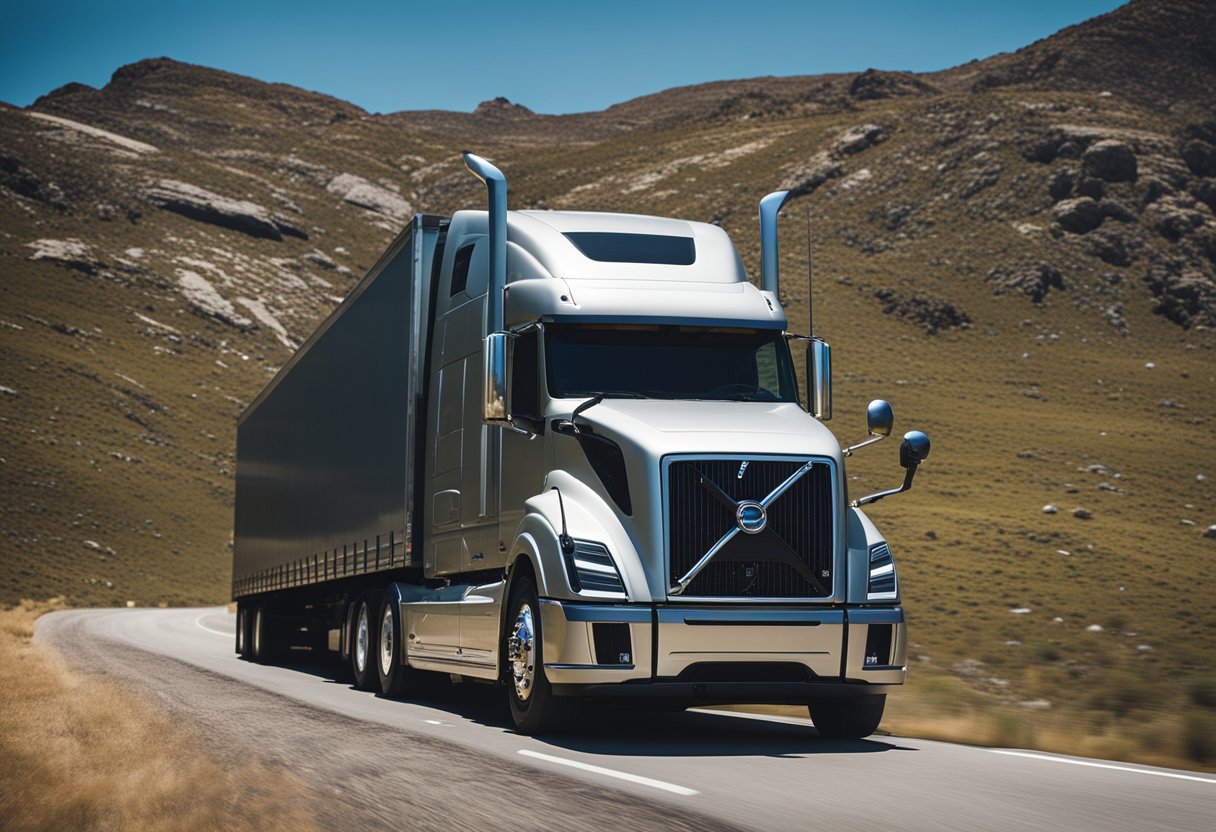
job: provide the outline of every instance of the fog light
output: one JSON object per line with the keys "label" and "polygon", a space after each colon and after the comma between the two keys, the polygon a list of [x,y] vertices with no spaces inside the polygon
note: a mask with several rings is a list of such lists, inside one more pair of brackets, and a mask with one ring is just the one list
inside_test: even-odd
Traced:
{"label": "fog light", "polygon": [[632,665],[631,639],[629,625],[625,623],[593,623],[592,631],[595,653],[596,663],[600,665]]}
{"label": "fog light", "polygon": [[867,636],[864,657],[864,666],[868,667],[875,666],[886,666],[890,664],[893,632],[894,627],[890,624],[869,624],[867,630]]}

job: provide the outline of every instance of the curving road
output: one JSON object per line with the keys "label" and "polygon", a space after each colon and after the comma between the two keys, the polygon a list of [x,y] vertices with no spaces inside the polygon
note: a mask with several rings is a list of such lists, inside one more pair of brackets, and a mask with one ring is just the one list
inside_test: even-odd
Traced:
{"label": "curving road", "polygon": [[459,685],[437,701],[401,702],[355,691],[321,666],[271,667],[242,661],[232,653],[234,616],[220,608],[191,610],[93,610],[53,613],[37,621],[36,639],[57,649],[72,667],[137,685],[196,725],[218,753],[234,761],[252,757],[292,770],[315,788],[315,811],[327,827],[429,829],[474,828],[548,829],[758,829],[1049,830],[1202,830],[1216,818],[1216,776],[1014,750],[995,750],[895,737],[855,741],[821,741],[808,720],[743,716],[703,710],[674,714],[603,708],[588,712],[588,729],[572,736],[538,739],[514,734],[499,692],[480,685]]}

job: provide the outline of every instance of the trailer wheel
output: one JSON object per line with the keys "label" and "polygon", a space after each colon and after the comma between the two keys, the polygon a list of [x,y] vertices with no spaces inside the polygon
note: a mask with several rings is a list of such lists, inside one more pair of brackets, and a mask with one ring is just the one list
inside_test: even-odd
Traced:
{"label": "trailer wheel", "polygon": [[375,668],[377,607],[374,593],[365,593],[356,598],[352,624],[350,657],[355,689],[371,691],[378,689],[378,680]]}
{"label": "trailer wheel", "polygon": [[503,643],[504,671],[511,714],[517,728],[522,734],[537,735],[559,732],[570,727],[576,722],[581,703],[578,698],[556,696],[545,675],[543,661],[543,643],[539,601],[535,587],[530,577],[522,575],[512,583]]}
{"label": "trailer wheel", "polygon": [[880,724],[885,705],[886,694],[841,698],[827,698],[812,700],[808,706],[810,716],[820,736],[826,738],[859,739],[873,734]]}
{"label": "trailer wheel", "polygon": [[235,653],[239,656],[243,657],[246,653],[247,638],[246,629],[247,608],[242,604],[238,603],[235,624]]}
{"label": "trailer wheel", "polygon": [[262,606],[258,605],[254,608],[249,626],[249,636],[250,656],[256,661],[262,661],[267,656],[266,627],[266,617]]}
{"label": "trailer wheel", "polygon": [[385,594],[379,621],[379,631],[376,655],[380,690],[386,696],[401,697],[411,692],[414,687],[414,676],[418,673],[402,663],[401,657],[403,650],[403,616],[395,592],[390,592]]}

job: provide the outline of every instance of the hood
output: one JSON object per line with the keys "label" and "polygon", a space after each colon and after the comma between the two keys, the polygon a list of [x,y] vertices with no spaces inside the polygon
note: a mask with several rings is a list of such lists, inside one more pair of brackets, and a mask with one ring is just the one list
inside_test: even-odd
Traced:
{"label": "hood", "polygon": [[695,453],[813,455],[831,457],[840,462],[840,444],[824,425],[793,403],[607,399],[580,415],[579,419],[589,423],[599,432],[625,445],[632,445],[653,459],[669,454]]}

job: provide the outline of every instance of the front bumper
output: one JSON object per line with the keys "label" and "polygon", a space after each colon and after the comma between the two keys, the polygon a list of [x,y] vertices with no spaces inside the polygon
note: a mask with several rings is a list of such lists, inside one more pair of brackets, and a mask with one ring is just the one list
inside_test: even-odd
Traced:
{"label": "front bumper", "polygon": [[906,675],[906,626],[902,608],[826,608],[608,605],[573,603],[545,599],[540,602],[546,675],[558,694],[620,698],[672,697],[706,702],[803,703],[817,697],[873,694],[886,686],[902,684]]}

